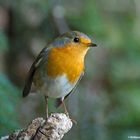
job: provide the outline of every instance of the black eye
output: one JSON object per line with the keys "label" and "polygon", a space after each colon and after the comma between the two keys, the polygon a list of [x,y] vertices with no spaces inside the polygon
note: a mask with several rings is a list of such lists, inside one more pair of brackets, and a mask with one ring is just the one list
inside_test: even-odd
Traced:
{"label": "black eye", "polygon": [[79,42],[79,38],[77,37],[75,37],[74,39],[74,43],[75,41],[76,43]]}

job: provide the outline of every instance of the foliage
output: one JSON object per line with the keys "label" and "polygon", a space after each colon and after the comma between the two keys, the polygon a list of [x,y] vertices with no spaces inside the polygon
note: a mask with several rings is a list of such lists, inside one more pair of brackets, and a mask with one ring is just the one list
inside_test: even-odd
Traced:
{"label": "foliage", "polygon": [[0,74],[0,108],[1,106],[0,113],[0,135],[5,134],[5,132],[13,130],[18,128],[19,126],[17,119],[17,113],[16,109],[18,105],[19,100],[18,93],[19,93],[17,89],[7,78],[7,77],[2,74]]}

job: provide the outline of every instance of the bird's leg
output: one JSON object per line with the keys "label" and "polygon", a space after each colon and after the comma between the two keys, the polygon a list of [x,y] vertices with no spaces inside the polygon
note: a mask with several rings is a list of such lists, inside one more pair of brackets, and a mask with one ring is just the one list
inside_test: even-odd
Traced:
{"label": "bird's leg", "polygon": [[77,124],[77,122],[73,119],[69,117],[69,114],[66,107],[64,100],[62,100],[62,104],[64,108],[65,114],[70,118],[73,123]]}
{"label": "bird's leg", "polygon": [[45,96],[46,108],[46,120],[48,117],[48,96]]}
{"label": "bird's leg", "polygon": [[62,106],[63,104],[65,114],[69,117],[69,114],[66,107],[64,100],[62,100]]}

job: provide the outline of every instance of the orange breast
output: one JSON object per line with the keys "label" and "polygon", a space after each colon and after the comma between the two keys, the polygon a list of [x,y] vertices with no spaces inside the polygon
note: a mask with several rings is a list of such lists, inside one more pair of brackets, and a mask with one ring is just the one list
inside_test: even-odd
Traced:
{"label": "orange breast", "polygon": [[67,47],[52,48],[50,52],[49,51],[48,59],[46,67],[47,75],[53,77],[59,76],[63,74],[66,74],[67,77],[71,83],[74,83],[80,75],[84,68],[84,57],[86,53],[87,50],[84,48],[73,47],[67,44]]}

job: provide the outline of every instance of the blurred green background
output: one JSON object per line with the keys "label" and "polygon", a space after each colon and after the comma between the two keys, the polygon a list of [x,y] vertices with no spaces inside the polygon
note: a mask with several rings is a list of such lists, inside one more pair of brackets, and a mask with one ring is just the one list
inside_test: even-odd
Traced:
{"label": "blurred green background", "polygon": [[[68,29],[81,31],[89,35],[95,40],[99,47],[90,50],[86,58],[86,66],[85,75],[74,93],[65,101],[72,117],[79,123],[73,126],[72,130],[63,138],[66,140],[117,140],[127,140],[129,136],[140,136],[140,0],[72,0],[68,1],[62,0],[22,0],[4,0],[0,0],[0,136],[11,133],[13,130],[23,128],[33,119],[39,116],[41,117],[45,117],[45,105],[44,98],[38,95],[31,94],[25,99],[22,98],[22,91],[27,73],[34,59],[40,51],[47,43],[60,34],[68,30]],[[53,100],[50,100],[49,105],[50,112],[62,112],[62,108],[56,109],[53,106]]]}

